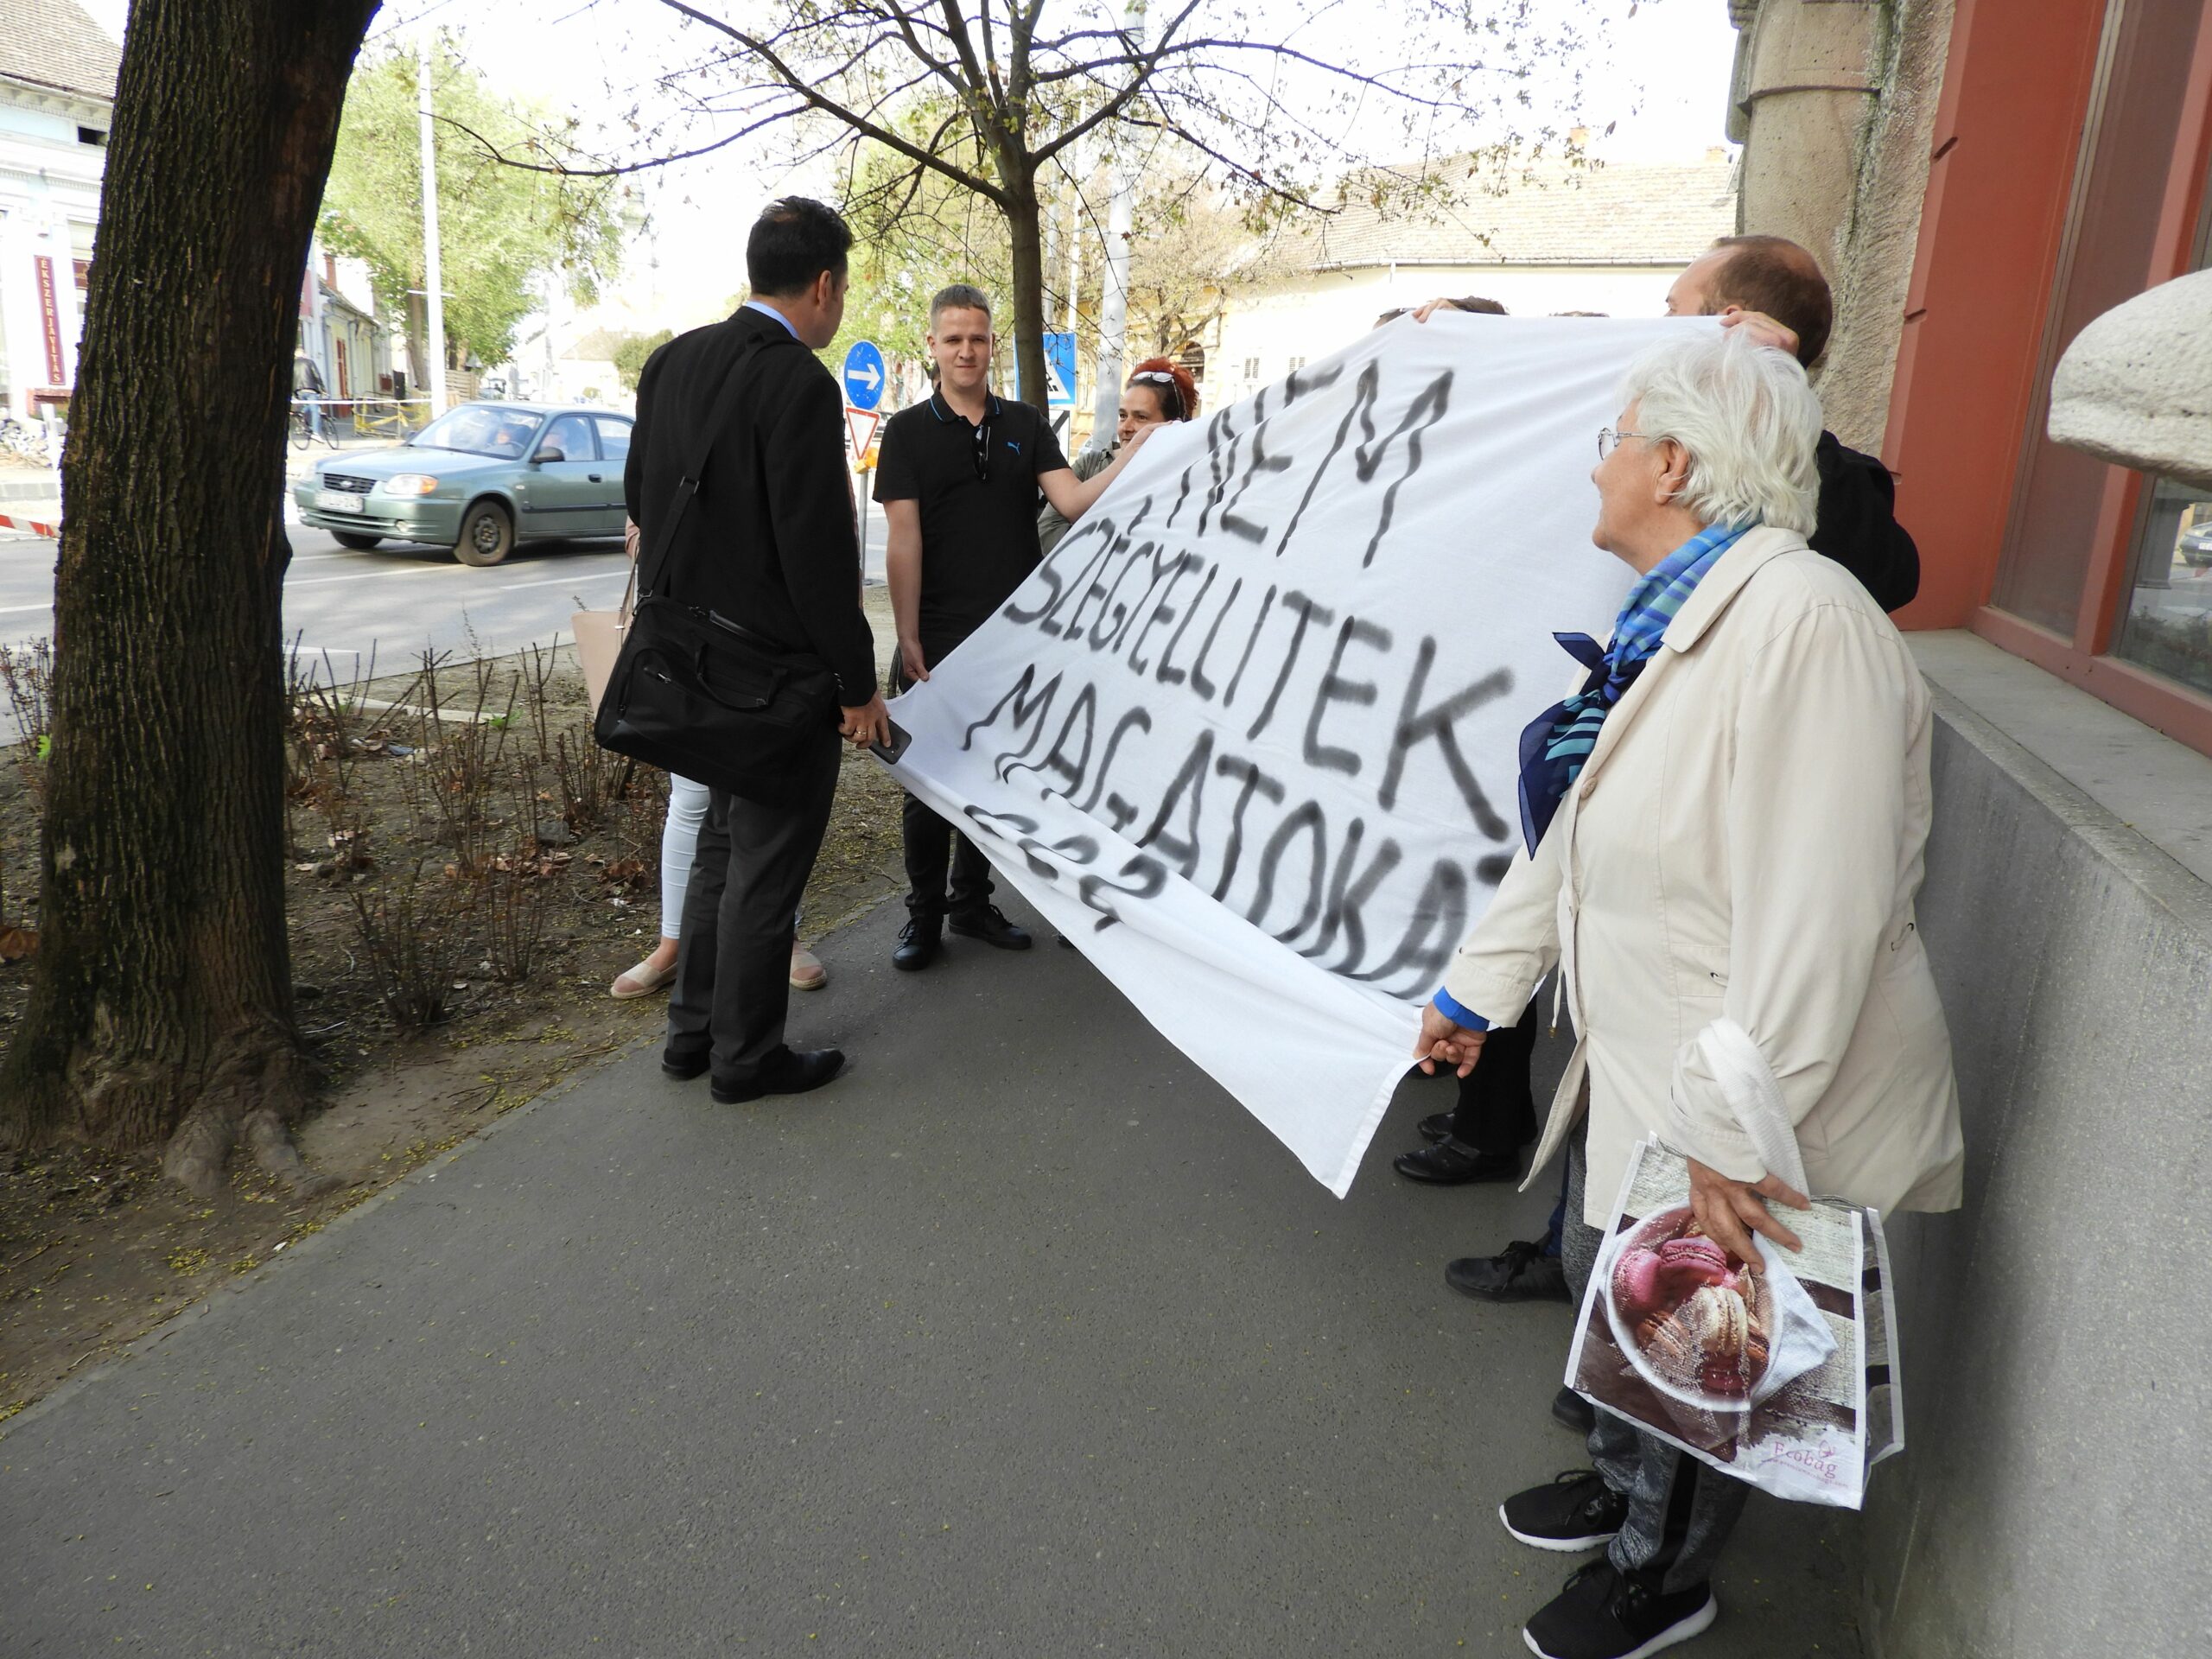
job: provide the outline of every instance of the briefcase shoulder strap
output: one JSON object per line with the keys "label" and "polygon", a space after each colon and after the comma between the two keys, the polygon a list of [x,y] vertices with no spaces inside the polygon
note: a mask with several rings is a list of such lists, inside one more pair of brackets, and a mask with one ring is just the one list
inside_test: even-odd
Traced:
{"label": "briefcase shoulder strap", "polygon": [[676,531],[692,499],[696,495],[715,439],[727,427],[746,379],[741,372],[758,349],[780,343],[772,336],[761,336],[742,345],[721,379],[709,419],[693,432],[683,469],[671,499],[658,516],[650,535],[650,545],[641,550],[638,569],[639,604],[660,593],[667,560]]}

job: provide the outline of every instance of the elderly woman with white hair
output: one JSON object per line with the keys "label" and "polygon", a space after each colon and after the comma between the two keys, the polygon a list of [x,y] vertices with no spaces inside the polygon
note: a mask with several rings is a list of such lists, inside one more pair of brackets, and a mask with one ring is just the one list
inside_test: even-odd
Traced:
{"label": "elderly woman with white hair", "polygon": [[[1608,646],[1562,635],[1591,671],[1581,690],[1531,722],[1521,741],[1523,846],[1424,1016],[1417,1057],[1468,1074],[1489,1028],[1513,1025],[1546,976],[1556,972],[1580,1039],[1552,1107],[1535,1163],[1566,1147],[1570,1186],[1563,1256],[1579,1301],[1633,1147],[1652,1134],[1690,1159],[1694,1212],[1708,1236],[1749,1260],[1754,1231],[1795,1249],[1786,1208],[1807,1204],[1763,1164],[1735,1108],[1744,1066],[1789,1122],[1812,1191],[1882,1209],[1948,1210],[1960,1203],[1961,1146],[1948,1033],[1913,918],[1930,817],[1930,696],[1899,633],[1851,574],[1811,550],[1821,409],[1797,363],[1781,353],[1717,334],[1671,341],[1640,358],[1627,376],[1618,429],[1599,435],[1597,543],[1638,575]],[[1560,1552],[1607,1547],[1526,1625],[1527,1645],[1547,1659],[1638,1659],[1702,1632],[1716,1616],[1710,1570],[1745,1500],[1746,1486],[1602,1410],[1588,1440],[1594,1464],[1506,1501],[1500,1517],[1522,1542]]]}

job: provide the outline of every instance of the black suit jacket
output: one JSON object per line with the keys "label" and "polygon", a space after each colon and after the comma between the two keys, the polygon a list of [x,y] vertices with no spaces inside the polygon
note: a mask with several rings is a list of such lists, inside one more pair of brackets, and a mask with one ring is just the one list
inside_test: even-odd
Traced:
{"label": "black suit jacket", "polygon": [[652,548],[657,515],[665,511],[731,365],[742,381],[732,413],[711,442],[696,498],[688,508],[669,550],[662,591],[683,603],[715,612],[791,652],[810,652],[830,666],[844,706],[864,705],[876,690],[875,649],[860,605],[861,570],[838,384],[828,369],[775,318],[743,308],[728,320],[685,333],[652,353],[640,374],[633,435],[624,477],[626,510],[642,531],[641,549]]}
{"label": "black suit jacket", "polygon": [[1813,549],[1848,569],[1885,612],[1895,612],[1916,597],[1920,565],[1915,543],[1894,518],[1894,482],[1880,460],[1843,447],[1833,434],[1822,432],[1815,454],[1820,481],[1815,528],[1808,541]]}

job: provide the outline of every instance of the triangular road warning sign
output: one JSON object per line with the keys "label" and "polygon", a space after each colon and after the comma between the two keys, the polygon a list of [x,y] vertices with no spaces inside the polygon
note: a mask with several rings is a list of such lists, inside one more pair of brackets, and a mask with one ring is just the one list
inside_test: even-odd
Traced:
{"label": "triangular road warning sign", "polygon": [[880,412],[849,407],[844,410],[854,461],[857,462],[865,457],[877,429],[880,418]]}

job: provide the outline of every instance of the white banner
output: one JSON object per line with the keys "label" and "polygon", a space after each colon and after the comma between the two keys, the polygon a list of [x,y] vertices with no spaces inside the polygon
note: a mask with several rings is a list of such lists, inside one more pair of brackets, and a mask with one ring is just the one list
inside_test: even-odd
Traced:
{"label": "white banner", "polygon": [[1596,433],[1616,421],[1618,377],[1634,353],[1688,321],[1501,318],[1448,313],[1422,326],[1405,318],[1198,423],[1162,429],[1001,611],[892,707],[911,742],[896,770],[902,782],[950,818],[1156,1027],[1274,1132],[1320,1181],[1342,1196],[1408,1063],[1421,1007],[1492,893],[1518,839],[1517,738],[1524,724],[1571,688],[1578,671],[1552,631],[1607,633],[1630,576],[1592,543]]}

